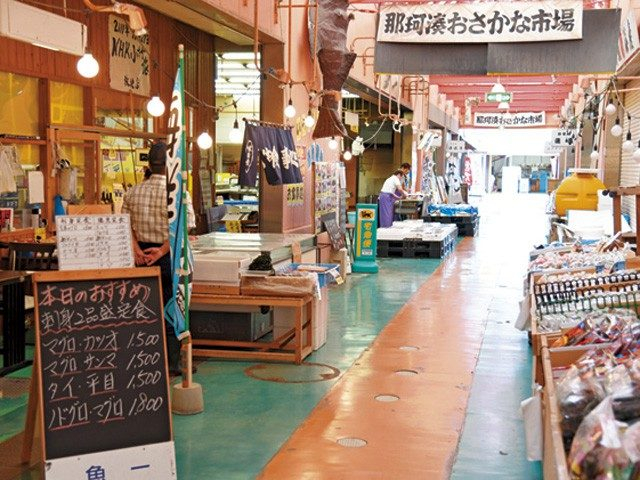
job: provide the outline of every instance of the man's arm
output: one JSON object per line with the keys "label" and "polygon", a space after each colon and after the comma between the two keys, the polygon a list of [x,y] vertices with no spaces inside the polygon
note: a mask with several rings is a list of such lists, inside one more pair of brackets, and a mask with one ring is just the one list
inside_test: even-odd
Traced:
{"label": "man's arm", "polygon": [[135,231],[133,227],[133,223],[131,215],[131,211],[130,200],[127,191],[123,198],[123,203],[121,213],[125,214],[129,214],[131,227],[132,248],[134,255],[134,259],[135,265],[140,266],[146,264],[144,252],[139,247]]}

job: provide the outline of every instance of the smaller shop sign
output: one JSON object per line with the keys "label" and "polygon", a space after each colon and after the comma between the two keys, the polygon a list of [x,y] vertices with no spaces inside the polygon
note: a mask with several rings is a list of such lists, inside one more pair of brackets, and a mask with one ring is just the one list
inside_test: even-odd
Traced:
{"label": "smaller shop sign", "polygon": [[466,143],[464,140],[452,140],[447,143],[447,152],[455,154],[456,153],[460,153],[464,151],[465,151],[465,147]]}
{"label": "smaller shop sign", "polygon": [[634,10],[630,8],[629,12],[621,25],[618,42],[618,59],[617,64],[618,68],[622,65],[637,52],[640,47],[640,40]]}
{"label": "smaller shop sign", "polygon": [[577,131],[570,129],[557,129],[552,131],[552,143],[557,146],[561,147],[574,145],[577,138]]}
{"label": "smaller shop sign", "polygon": [[490,103],[500,103],[505,102],[510,103],[513,99],[513,94],[509,92],[489,92],[485,94],[485,102]]}
{"label": "smaller shop sign", "polygon": [[353,272],[360,273],[378,273],[378,266],[376,262],[377,238],[378,205],[373,204],[358,204],[356,208],[356,217],[355,248],[354,263],[352,267]]}
{"label": "smaller shop sign", "polygon": [[501,126],[516,127],[520,128],[545,126],[546,122],[545,112],[517,113],[513,114],[501,113],[474,113],[474,125],[480,127],[492,127],[497,128]]}
{"label": "smaller shop sign", "polygon": [[290,184],[286,185],[286,201],[288,206],[298,206],[303,205],[304,201],[304,183],[297,183],[295,184]]}

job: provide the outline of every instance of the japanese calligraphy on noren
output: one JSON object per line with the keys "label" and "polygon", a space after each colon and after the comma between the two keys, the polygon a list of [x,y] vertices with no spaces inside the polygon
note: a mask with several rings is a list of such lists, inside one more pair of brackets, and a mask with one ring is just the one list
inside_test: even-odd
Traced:
{"label": "japanese calligraphy on noren", "polygon": [[573,0],[565,1],[554,1],[445,4],[388,5],[381,8],[376,41],[387,42],[420,43],[453,43],[457,42],[478,43],[552,41],[578,39],[582,38],[582,19],[583,9],[582,2]]}
{"label": "japanese calligraphy on noren", "polygon": [[45,451],[47,460],[162,442],[171,440],[168,388],[164,343],[164,325],[158,275],[155,269],[141,272],[121,269],[97,279],[95,271],[86,273],[46,272],[35,276],[35,294],[37,309],[37,349],[42,392],[42,418],[45,436]]}
{"label": "japanese calligraphy on noren", "polygon": [[516,113],[512,114],[502,113],[474,113],[474,126],[481,127],[490,127],[499,128],[500,126],[517,127],[538,127],[546,125],[546,119],[545,112],[539,112],[535,113]]}

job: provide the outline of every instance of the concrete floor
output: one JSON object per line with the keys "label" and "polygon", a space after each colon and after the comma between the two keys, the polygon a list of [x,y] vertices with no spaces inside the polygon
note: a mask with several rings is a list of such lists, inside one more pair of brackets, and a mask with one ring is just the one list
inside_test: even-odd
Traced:
{"label": "concrete floor", "polygon": [[[344,286],[332,288],[328,343],[300,366],[217,361],[202,362],[194,379],[204,386],[205,413],[188,417],[173,416],[179,479],[250,479],[258,476],[271,479],[333,479],[342,478],[427,479],[435,478],[480,479],[488,478],[541,479],[540,467],[525,460],[522,425],[518,412],[519,402],[529,395],[531,378],[530,353],[525,334],[513,329],[529,247],[543,241],[545,232],[544,195],[505,197],[495,194],[483,200],[480,237],[465,239],[437,271],[439,260],[381,260],[379,275],[353,275]],[[14,399],[0,398],[0,437],[6,438],[19,432],[23,421],[25,396]],[[366,448],[348,448],[337,445],[335,439],[353,436],[367,439]],[[379,393],[398,395],[398,402],[378,403],[372,398]],[[413,370],[418,374],[408,378],[395,374],[398,369]],[[416,351],[398,349],[404,345],[421,347]],[[32,478],[28,476],[3,476],[0,463],[0,478]],[[281,379],[277,381],[260,380],[255,377]]]}

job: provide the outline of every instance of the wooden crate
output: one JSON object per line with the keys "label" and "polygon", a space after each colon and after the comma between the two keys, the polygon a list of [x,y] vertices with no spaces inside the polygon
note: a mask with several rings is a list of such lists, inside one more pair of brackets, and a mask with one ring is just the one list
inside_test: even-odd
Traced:
{"label": "wooden crate", "polygon": [[543,462],[543,474],[545,480],[569,480],[568,466],[564,448],[561,426],[561,414],[558,401],[555,382],[553,376],[553,368],[568,367],[577,361],[591,349],[606,347],[610,344],[603,344],[554,348],[548,348],[547,339],[542,339],[541,361],[543,373],[542,383],[543,387],[543,437],[544,441]]}

